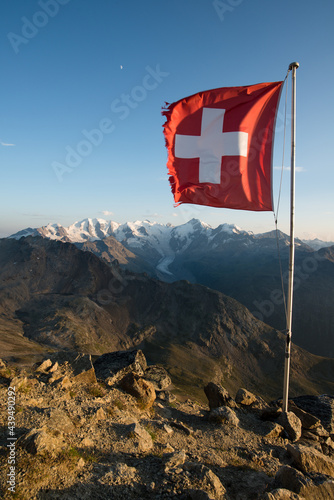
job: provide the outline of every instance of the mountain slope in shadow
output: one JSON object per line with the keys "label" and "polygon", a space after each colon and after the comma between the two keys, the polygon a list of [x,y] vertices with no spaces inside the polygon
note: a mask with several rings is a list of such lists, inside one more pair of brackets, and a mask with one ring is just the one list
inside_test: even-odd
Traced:
{"label": "mountain slope in shadow", "polygon": [[[162,363],[171,372],[174,384],[199,398],[204,384],[210,380],[220,381],[232,392],[242,385],[268,398],[280,397],[284,359],[284,335],[254,317],[248,309],[233,299],[201,285],[193,285],[185,280],[169,284],[141,275],[122,270],[116,264],[108,265],[90,252],[81,251],[72,244],[38,238],[29,237],[18,240],[0,239],[0,320],[1,346],[10,357],[38,355],[38,350],[72,349],[97,355],[105,352],[140,347],[151,363]],[[291,395],[334,392],[334,360],[315,356],[294,345],[291,381]]]}

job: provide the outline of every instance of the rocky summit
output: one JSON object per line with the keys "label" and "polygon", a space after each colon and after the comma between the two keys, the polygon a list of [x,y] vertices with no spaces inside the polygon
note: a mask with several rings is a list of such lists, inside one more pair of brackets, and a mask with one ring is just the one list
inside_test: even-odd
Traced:
{"label": "rocky summit", "polygon": [[[1,476],[1,498],[38,499],[208,499],[246,500],[305,499],[330,499],[334,497],[334,397],[319,396],[320,413],[312,410],[318,407],[315,396],[290,401],[288,413],[282,414],[279,400],[269,404],[243,386],[233,395],[214,381],[201,388],[207,397],[206,403],[177,397],[169,375],[162,367],[149,365],[140,349],[109,353],[96,358],[76,352],[56,352],[33,365],[20,368],[0,360],[1,425],[3,430],[0,444]],[[10,407],[14,418],[8,424]]]}

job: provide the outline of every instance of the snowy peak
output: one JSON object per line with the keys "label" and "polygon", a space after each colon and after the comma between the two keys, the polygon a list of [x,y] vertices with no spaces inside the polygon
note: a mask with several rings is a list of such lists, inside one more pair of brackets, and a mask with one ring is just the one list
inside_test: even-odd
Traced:
{"label": "snowy peak", "polygon": [[24,229],[8,237],[10,238],[18,240],[22,237],[35,236],[37,236],[38,235],[36,227],[35,229],[30,227],[25,229]]}
{"label": "snowy peak", "polygon": [[192,219],[185,224],[175,227],[173,227],[170,234],[170,245],[171,249],[177,252],[183,251],[190,246],[192,242],[200,237],[205,237],[208,241],[208,232],[212,231],[212,227],[210,225],[203,222],[197,219]]}
{"label": "snowy peak", "polygon": [[168,230],[166,226],[158,223],[146,220],[144,221],[136,221],[132,223],[128,222],[124,224],[119,226],[115,232],[120,242],[123,235],[125,240],[130,237],[135,238],[158,237],[165,233]]}
{"label": "snowy peak", "polygon": [[197,219],[191,219],[191,220],[182,225],[181,225],[174,228],[173,227],[175,235],[176,233],[182,236],[188,236],[195,233],[203,232],[212,230],[212,227],[208,224],[201,221]]}
{"label": "snowy peak", "polygon": [[242,229],[235,225],[225,223],[221,225],[217,228],[224,232],[232,235],[235,234],[239,234],[243,233],[248,234],[252,234],[249,232],[243,231]]}
{"label": "snowy peak", "polygon": [[76,222],[68,227],[69,228],[64,228],[67,234],[69,241],[78,243],[79,242],[92,241],[101,240],[113,234],[115,230],[119,227],[119,224],[112,221],[107,221],[103,219],[92,218],[88,218],[78,222]]}

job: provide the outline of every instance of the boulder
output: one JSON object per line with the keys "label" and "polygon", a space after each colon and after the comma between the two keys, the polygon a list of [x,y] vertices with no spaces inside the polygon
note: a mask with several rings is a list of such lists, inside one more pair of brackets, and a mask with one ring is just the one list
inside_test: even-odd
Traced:
{"label": "boulder", "polygon": [[238,427],[239,425],[239,419],[236,414],[234,410],[228,407],[224,406],[222,407],[216,408],[211,411],[209,415],[209,420],[216,423],[228,423],[233,426]]}
{"label": "boulder", "polygon": [[209,382],[204,389],[204,391],[208,399],[210,410],[224,406],[235,407],[236,405],[235,401],[231,397],[226,389],[222,386],[213,382]]}
{"label": "boulder", "polygon": [[152,383],[144,379],[136,374],[132,372],[128,374],[120,381],[119,386],[126,392],[138,399],[144,408],[146,409],[151,408],[156,398],[156,395],[154,387]]}
{"label": "boulder", "polygon": [[157,365],[153,365],[148,367],[144,374],[144,378],[152,383],[156,391],[162,391],[171,385],[172,381],[167,371],[161,366]]}
{"label": "boulder", "polygon": [[334,497],[334,481],[329,479],[325,476],[321,475],[317,476],[313,475],[312,479],[303,475],[301,472],[289,466],[283,466],[277,473],[275,477],[275,483],[298,494],[307,499],[327,500]]}
{"label": "boulder", "polygon": [[181,450],[181,451],[173,453],[167,460],[165,463],[165,472],[166,472],[171,469],[177,468],[181,465],[183,465],[186,459],[186,454],[184,450]]}
{"label": "boulder", "polygon": [[118,351],[104,354],[97,359],[94,363],[95,372],[98,379],[110,385],[116,384],[128,374],[132,372],[142,377],[147,369],[147,364],[146,359],[141,350],[133,350],[129,351]]}
{"label": "boulder", "polygon": [[302,472],[307,473],[319,473],[328,475],[334,478],[334,460],[317,450],[313,448],[301,445],[292,445],[288,444],[287,449],[291,455],[293,459],[295,464]]}
{"label": "boulder", "polygon": [[142,452],[146,452],[150,450],[153,446],[153,441],[150,435],[144,427],[137,423],[133,423],[128,426],[128,437],[132,439],[134,443],[138,450]]}
{"label": "boulder", "polygon": [[318,418],[311,414],[305,411],[298,407],[295,403],[291,402],[290,402],[289,406],[289,410],[295,414],[301,421],[303,429],[305,429],[309,430],[314,429],[319,426],[321,422]]}
{"label": "boulder", "polygon": [[63,433],[59,431],[53,431],[44,427],[40,429],[34,428],[21,438],[20,441],[21,446],[26,449],[30,453],[35,455],[40,454],[48,453],[54,456],[67,447],[67,446],[63,438]]}
{"label": "boulder", "polygon": [[45,360],[36,368],[36,372],[38,373],[42,373],[47,371],[52,365],[52,362],[49,358]]}
{"label": "boulder", "polygon": [[302,425],[300,419],[292,412],[282,412],[278,419],[278,423],[283,427],[287,434],[290,440],[294,442],[300,439],[302,431]]}
{"label": "boulder", "polygon": [[292,399],[293,403],[306,412],[311,414],[318,418],[325,429],[330,433],[334,433],[334,396],[330,395],[322,395],[318,396],[300,396]]}
{"label": "boulder", "polygon": [[309,486],[314,484],[311,479],[307,477],[301,472],[292,467],[288,466],[283,466],[277,471],[275,478],[275,484],[276,484],[283,488],[288,489],[294,492],[299,494],[303,490],[305,490]]}
{"label": "boulder", "polygon": [[226,498],[226,491],[219,478],[209,468],[204,465],[197,463],[187,462],[189,463],[185,463],[184,468],[196,483],[199,483],[200,488],[192,489],[187,491],[188,496],[186,497],[194,500],[217,499],[222,500]]}
{"label": "boulder", "polygon": [[243,388],[240,388],[237,393],[235,399],[236,403],[248,406],[255,402],[256,402],[257,399],[255,395]]}
{"label": "boulder", "polygon": [[199,478],[201,482],[201,486],[208,494],[209,492],[210,497],[216,499],[220,499],[225,498],[226,491],[224,487],[219,479],[210,469],[205,466],[204,465],[199,475]]}

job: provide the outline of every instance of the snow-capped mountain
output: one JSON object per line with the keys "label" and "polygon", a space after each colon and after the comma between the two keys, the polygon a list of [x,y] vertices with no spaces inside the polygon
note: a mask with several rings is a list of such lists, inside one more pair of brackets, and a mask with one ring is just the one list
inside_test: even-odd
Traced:
{"label": "snow-capped mountain", "polygon": [[[184,224],[177,226],[147,221],[138,221],[121,224],[112,221],[88,218],[65,227],[58,224],[50,224],[37,228],[27,228],[9,237],[15,239],[30,236],[40,236],[54,240],[73,243],[80,247],[95,242],[104,241],[108,238],[113,237],[127,249],[134,253],[138,258],[149,263],[154,274],[160,278],[169,280],[176,279],[170,267],[177,257],[186,253],[201,252],[207,253],[210,249],[214,249],[238,239],[245,239],[244,244],[248,245],[252,243],[253,233],[242,230],[235,225],[225,224],[213,228],[208,224],[196,219],[192,219]],[[95,253],[100,253],[96,246],[89,248]]]}
{"label": "snow-capped mountain", "polygon": [[214,229],[210,225],[195,219],[176,227],[169,224],[160,224],[156,222],[144,221],[129,222],[122,224],[102,219],[94,219],[88,218],[65,227],[58,224],[50,224],[37,228],[28,228],[11,235],[10,238],[16,239],[29,236],[40,236],[54,240],[78,244],[103,240],[111,236],[136,254],[152,259],[157,262],[157,267],[167,272],[167,264],[173,261],[176,254],[184,251],[196,240],[201,239],[215,247],[215,240],[227,240],[236,235],[252,235],[234,225],[224,224]]}

